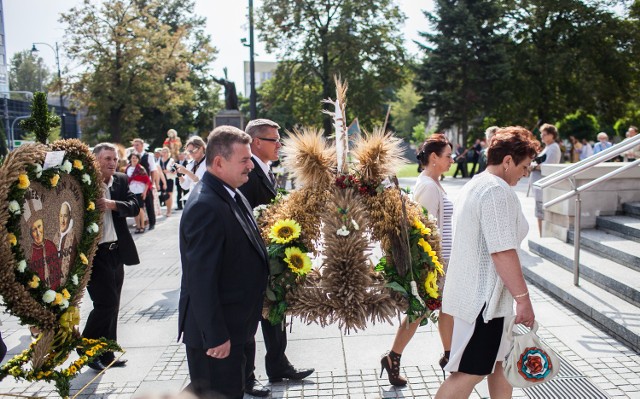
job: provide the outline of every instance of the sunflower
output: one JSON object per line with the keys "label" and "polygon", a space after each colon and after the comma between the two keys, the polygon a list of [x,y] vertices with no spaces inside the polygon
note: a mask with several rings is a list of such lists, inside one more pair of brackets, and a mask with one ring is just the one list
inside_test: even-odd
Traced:
{"label": "sunflower", "polygon": [[285,249],[285,256],[284,260],[288,265],[291,270],[295,273],[302,276],[307,274],[311,270],[312,266],[311,261],[308,256],[304,253],[297,247],[290,247]]}
{"label": "sunflower", "polygon": [[431,234],[431,229],[427,228],[424,224],[420,219],[416,217],[414,220],[413,227],[419,231],[421,235],[427,235]]}
{"label": "sunflower", "polygon": [[433,271],[428,273],[424,283],[425,289],[428,295],[433,298],[438,298],[439,296],[437,281],[437,272]]}
{"label": "sunflower", "polygon": [[301,228],[299,224],[295,220],[291,219],[286,219],[276,222],[273,226],[270,232],[269,237],[273,243],[284,244],[296,239],[300,236]]}
{"label": "sunflower", "polygon": [[432,256],[431,252],[433,252],[431,245],[426,241],[422,238],[420,238],[417,244],[422,248],[424,252],[430,254],[428,255]]}
{"label": "sunflower", "polygon": [[16,186],[20,189],[25,189],[29,187],[30,183],[30,181],[27,175],[25,174],[20,174],[18,177],[18,186]]}

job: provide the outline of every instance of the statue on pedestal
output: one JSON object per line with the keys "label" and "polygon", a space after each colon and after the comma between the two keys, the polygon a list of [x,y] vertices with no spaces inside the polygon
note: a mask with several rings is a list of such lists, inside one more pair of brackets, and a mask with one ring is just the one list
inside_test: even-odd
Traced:
{"label": "statue on pedestal", "polygon": [[225,110],[238,110],[238,99],[234,82],[228,80],[227,75],[227,67],[223,68],[224,74],[224,78],[216,79],[218,78],[213,77],[213,81],[225,87]]}

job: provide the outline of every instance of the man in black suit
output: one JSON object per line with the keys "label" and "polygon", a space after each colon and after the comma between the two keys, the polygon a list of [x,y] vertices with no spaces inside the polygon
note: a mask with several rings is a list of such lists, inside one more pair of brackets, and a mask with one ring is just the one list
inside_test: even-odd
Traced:
{"label": "man in black suit", "polygon": [[242,398],[244,393],[245,344],[253,339],[260,317],[268,274],[268,255],[247,201],[237,188],[245,183],[254,166],[251,160],[250,136],[235,127],[221,125],[209,135],[206,151],[206,171],[199,183],[192,188],[180,222],[180,245],[182,268],[182,277],[179,307],[179,333],[185,345],[191,382],[189,389],[198,395],[217,398]]}
{"label": "man in black suit", "polygon": [[[98,338],[103,337],[117,341],[117,326],[120,298],[124,276],[124,265],[134,265],[140,263],[137,251],[127,225],[126,218],[136,216],[140,210],[139,206],[134,194],[130,192],[127,175],[116,171],[118,159],[117,148],[111,143],[101,143],[94,148],[93,152],[98,162],[103,180],[104,197],[96,201],[97,208],[103,211],[102,218],[103,225],[102,234],[97,251],[93,259],[91,278],[87,286],[88,292],[93,303],[93,309],[89,315],[83,334],[87,338]],[[115,359],[113,352],[104,353],[98,360],[88,364],[92,369],[101,371]],[[127,360],[121,359],[110,365],[113,367],[124,367]]]}
{"label": "man in black suit", "polygon": [[[276,195],[276,180],[269,167],[270,162],[278,160],[280,146],[279,124],[267,119],[256,119],[248,123],[245,130],[252,138],[251,149],[253,162],[256,166],[249,174],[249,179],[247,183],[240,187],[240,191],[244,194],[252,208],[264,204],[270,204]],[[261,319],[261,326],[267,352],[265,358],[266,372],[271,382],[278,382],[284,379],[301,380],[313,373],[315,369],[297,369],[290,363],[285,354],[287,343],[286,330],[282,324],[274,326],[266,319]],[[270,391],[262,386],[255,377],[255,339],[246,348],[247,362],[245,372],[247,376],[245,390],[250,395],[262,397],[267,396]]]}

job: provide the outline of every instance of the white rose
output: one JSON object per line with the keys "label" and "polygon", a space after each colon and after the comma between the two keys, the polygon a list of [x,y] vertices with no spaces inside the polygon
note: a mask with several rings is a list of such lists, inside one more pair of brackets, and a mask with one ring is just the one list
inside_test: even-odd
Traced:
{"label": "white rose", "polygon": [[56,297],[56,291],[52,290],[47,290],[43,295],[43,297],[42,298],[45,303],[50,303],[54,301]]}
{"label": "white rose", "polygon": [[20,214],[21,212],[20,205],[17,201],[13,200],[9,202],[8,209],[10,213],[15,214]]}
{"label": "white rose", "polygon": [[22,273],[26,270],[27,264],[25,260],[22,260],[18,262],[16,266],[17,270]]}
{"label": "white rose", "polygon": [[99,228],[97,224],[95,223],[93,223],[89,225],[86,230],[87,230],[88,233],[97,233],[99,230]]}
{"label": "white rose", "polygon": [[256,206],[253,210],[253,214],[256,219],[258,219],[260,216],[262,211],[268,208],[267,207],[267,206],[263,204]]}
{"label": "white rose", "polygon": [[68,174],[69,173],[71,172],[72,168],[72,164],[69,160],[65,160],[63,164],[59,167],[60,170]]}
{"label": "white rose", "polygon": [[78,283],[79,283],[77,274],[73,274],[75,275],[72,275],[71,280],[74,285],[78,285]]}
{"label": "white rose", "polygon": [[35,164],[35,169],[36,177],[39,178],[41,177],[43,169],[41,165],[39,164]]}
{"label": "white rose", "polygon": [[82,175],[82,181],[88,185],[91,184],[91,177],[87,174],[86,173]]}
{"label": "white rose", "polygon": [[61,309],[65,309],[69,307],[69,301],[67,299],[63,299],[61,303],[59,305]]}
{"label": "white rose", "polygon": [[346,226],[343,225],[339,230],[337,230],[336,234],[340,236],[348,236],[350,232],[346,227]]}

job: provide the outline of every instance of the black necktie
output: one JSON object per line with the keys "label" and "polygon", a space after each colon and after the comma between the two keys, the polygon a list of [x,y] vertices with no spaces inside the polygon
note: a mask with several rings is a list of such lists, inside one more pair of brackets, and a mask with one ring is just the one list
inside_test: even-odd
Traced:
{"label": "black necktie", "polygon": [[242,214],[247,222],[256,230],[257,230],[257,225],[256,225],[252,215],[249,212],[246,206],[245,206],[239,193],[236,192],[235,197],[234,197],[237,204],[242,212]]}
{"label": "black necktie", "polygon": [[274,188],[276,188],[276,182],[275,177],[272,171],[270,169],[268,172],[268,177],[270,181]]}

